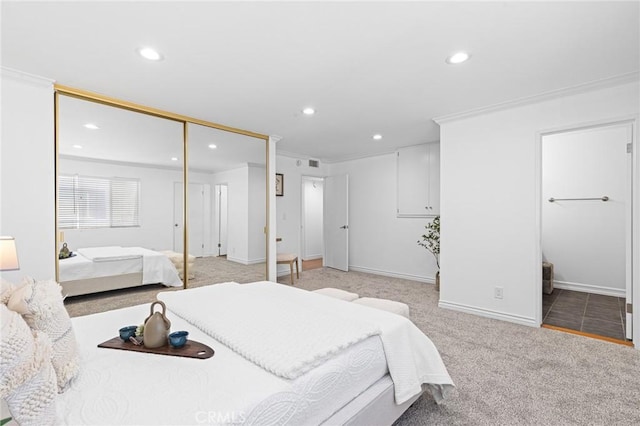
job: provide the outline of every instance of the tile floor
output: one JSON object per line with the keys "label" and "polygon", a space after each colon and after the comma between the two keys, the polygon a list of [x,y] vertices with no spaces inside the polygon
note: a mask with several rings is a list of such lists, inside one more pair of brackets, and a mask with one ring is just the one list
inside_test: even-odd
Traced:
{"label": "tile floor", "polygon": [[626,318],[624,314],[625,299],[616,297],[593,294],[559,289],[555,289],[551,295],[543,294],[543,323],[556,326],[598,335],[624,340],[625,336],[624,328]]}

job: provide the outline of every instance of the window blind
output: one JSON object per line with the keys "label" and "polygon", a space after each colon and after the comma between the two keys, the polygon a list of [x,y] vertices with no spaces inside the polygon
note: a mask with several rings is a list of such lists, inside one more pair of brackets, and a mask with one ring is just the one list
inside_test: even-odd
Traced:
{"label": "window blind", "polygon": [[59,229],[78,229],[99,228],[132,227],[140,226],[139,221],[139,206],[140,182],[136,179],[91,177],[76,175],[59,175],[58,217]]}

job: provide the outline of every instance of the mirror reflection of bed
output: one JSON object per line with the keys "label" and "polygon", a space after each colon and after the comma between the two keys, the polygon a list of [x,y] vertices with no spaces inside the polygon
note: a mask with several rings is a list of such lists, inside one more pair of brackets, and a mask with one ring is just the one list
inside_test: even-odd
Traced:
{"label": "mirror reflection of bed", "polygon": [[[81,310],[84,300],[105,299],[104,310],[111,309],[119,303],[129,305],[154,300],[156,292],[172,288],[183,288],[184,238],[183,217],[183,123],[68,96],[59,96],[58,181],[58,228],[60,241],[66,243],[73,256],[59,261],[59,278],[70,311]],[[229,281],[248,282],[265,279],[265,170],[266,144],[263,140],[188,123],[189,170],[189,245],[188,249],[189,287]],[[229,219],[225,230],[220,230],[220,199],[215,192],[223,186],[228,191],[224,214]],[[226,257],[217,249],[223,232],[225,237]]]}

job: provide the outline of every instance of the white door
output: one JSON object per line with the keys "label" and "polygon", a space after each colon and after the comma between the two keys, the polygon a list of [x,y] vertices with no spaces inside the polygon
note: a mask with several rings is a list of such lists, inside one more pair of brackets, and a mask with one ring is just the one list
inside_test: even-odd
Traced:
{"label": "white door", "polygon": [[[205,184],[189,183],[189,253],[196,256],[203,256],[204,252],[205,230],[204,222],[205,220]],[[184,228],[183,217],[183,184],[175,181],[174,186],[174,251],[182,253],[184,247],[183,232]]]}
{"label": "white door", "polygon": [[325,178],[324,187],[324,234],[325,252],[322,265],[344,271],[348,271],[349,239],[349,227],[348,202],[349,198],[348,189],[348,175],[339,175]]}
{"label": "white door", "polygon": [[227,236],[228,218],[227,214],[228,198],[228,186],[225,184],[215,185],[215,209],[216,213],[215,230],[215,240],[217,256],[223,256],[227,254]]}
{"label": "white door", "polygon": [[183,184],[180,182],[174,182],[173,187],[173,251],[181,253],[184,246],[184,226],[183,213],[182,209],[184,205],[183,195],[183,189],[182,191]]}
{"label": "white door", "polygon": [[189,254],[199,257],[204,256],[204,244],[205,238],[204,234],[205,230],[204,222],[205,216],[205,188],[203,184],[195,183],[189,183],[189,198],[188,202],[189,216],[189,220],[188,224],[189,230]]}

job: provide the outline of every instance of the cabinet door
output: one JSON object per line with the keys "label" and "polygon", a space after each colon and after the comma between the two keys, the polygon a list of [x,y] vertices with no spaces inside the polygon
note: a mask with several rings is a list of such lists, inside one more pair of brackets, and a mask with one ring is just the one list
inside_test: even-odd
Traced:
{"label": "cabinet door", "polygon": [[425,217],[430,214],[429,205],[429,146],[426,144],[399,149],[397,153],[397,217]]}

